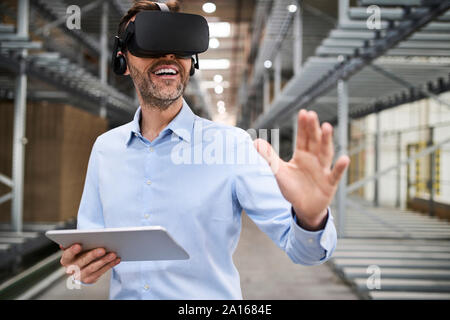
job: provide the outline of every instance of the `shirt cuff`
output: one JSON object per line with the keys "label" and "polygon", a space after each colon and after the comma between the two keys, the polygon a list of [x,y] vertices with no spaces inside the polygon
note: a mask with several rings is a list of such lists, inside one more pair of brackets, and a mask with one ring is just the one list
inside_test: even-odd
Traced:
{"label": "shirt cuff", "polygon": [[309,249],[312,251],[320,252],[320,256],[319,261],[325,261],[329,259],[335,248],[337,243],[337,235],[336,230],[334,224],[334,219],[330,212],[330,208],[327,208],[327,220],[325,225],[323,229],[315,231],[306,230],[299,226],[297,221],[297,217],[291,205],[291,213],[292,215],[291,226],[293,230],[295,240],[300,242],[304,244],[304,247]]}

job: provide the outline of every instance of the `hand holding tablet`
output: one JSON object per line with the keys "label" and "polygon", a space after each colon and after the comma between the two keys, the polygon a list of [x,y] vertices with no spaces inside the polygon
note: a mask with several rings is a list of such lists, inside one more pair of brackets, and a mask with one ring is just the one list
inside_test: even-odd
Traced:
{"label": "hand holding tablet", "polygon": [[189,255],[167,232],[163,227],[132,227],[130,228],[109,228],[89,230],[61,230],[47,231],[46,236],[50,239],[59,244],[64,251],[61,261],[62,265],[67,268],[71,265],[75,265],[79,267],[81,271],[81,280],[86,283],[94,283],[103,274],[121,261],[142,261],[165,260],[176,260],[189,259]]}

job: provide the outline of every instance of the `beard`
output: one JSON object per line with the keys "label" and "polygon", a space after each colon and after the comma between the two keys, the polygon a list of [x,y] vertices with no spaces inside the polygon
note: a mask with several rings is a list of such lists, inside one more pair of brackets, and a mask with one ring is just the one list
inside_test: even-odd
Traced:
{"label": "beard", "polygon": [[[167,109],[171,105],[181,96],[183,95],[189,78],[185,74],[183,67],[180,64],[173,60],[166,60],[162,61],[160,60],[143,72],[139,70],[132,65],[128,64],[130,75],[133,80],[135,86],[139,92],[145,106],[155,107],[162,111]],[[170,65],[172,64],[177,66],[180,75],[179,79],[173,80],[160,80],[156,82],[152,80],[152,72],[158,65]],[[174,81],[176,82],[174,86]]]}

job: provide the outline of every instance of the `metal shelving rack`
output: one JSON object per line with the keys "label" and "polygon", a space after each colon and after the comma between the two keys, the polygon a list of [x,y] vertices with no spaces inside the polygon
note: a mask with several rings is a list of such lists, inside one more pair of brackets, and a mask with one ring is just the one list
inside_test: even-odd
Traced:
{"label": "metal shelving rack", "polygon": [[[66,28],[67,7],[71,4],[62,0],[17,0],[17,14],[2,4],[4,13],[17,21],[17,25],[0,24],[0,68],[7,71],[0,79],[0,97],[14,99],[13,173],[11,178],[0,173],[0,182],[12,188],[11,192],[0,196],[0,203],[12,200],[12,229],[16,232],[22,232],[22,214],[24,167],[26,98],[35,99],[65,100],[80,108],[101,116],[116,124],[121,124],[130,120],[138,104],[131,81],[125,82],[125,86],[118,81],[113,74],[108,80],[108,73],[111,45],[108,41],[116,31],[118,19],[131,7],[133,1],[108,1],[100,0],[94,1],[82,0],[78,1],[82,17],[82,28],[78,30]],[[210,117],[210,110],[207,104],[207,98],[201,90],[197,78],[193,77],[186,92],[196,98],[196,108],[206,117]],[[92,57],[98,57],[98,64],[84,61],[81,52],[86,52]],[[54,40],[49,32],[54,29],[62,35]],[[43,90],[35,83],[41,83],[55,90]],[[30,14],[39,15],[41,24],[37,23],[35,19],[31,19]],[[66,38],[72,42],[68,50]],[[12,75],[16,76],[16,81],[9,81]],[[43,41],[35,41],[30,37],[41,39]],[[75,46],[78,52],[72,52]],[[43,26],[41,20],[45,20]]]}
{"label": "metal shelving rack", "polygon": [[[378,206],[378,182],[380,177],[420,157],[428,156],[432,158],[436,150],[444,144],[448,144],[449,138],[441,137],[440,141],[434,142],[424,151],[383,170],[379,168],[380,111],[424,98],[430,98],[449,108],[450,104],[439,98],[439,94],[450,90],[450,37],[450,0],[360,0],[357,7],[349,7],[349,0],[339,0],[338,17],[334,27],[316,49],[314,55],[302,58],[296,48],[302,41],[303,33],[308,26],[302,24],[305,14],[305,4],[297,2],[297,12],[289,12],[288,8],[292,1],[275,0],[267,20],[266,30],[260,43],[248,83],[248,89],[242,88],[240,98],[242,113],[240,125],[245,128],[292,128],[295,136],[297,122],[292,119],[298,110],[303,108],[316,111],[320,120],[337,124],[337,155],[347,154],[348,125],[350,120],[376,113],[376,127],[374,156],[375,174],[347,186],[346,176],[341,180],[336,198],[337,227],[340,239],[352,236],[346,229],[353,221],[346,222],[346,213],[351,203],[347,198],[351,192],[370,182],[375,182],[373,206]],[[280,58],[289,60],[293,56],[290,68],[292,76],[281,90],[279,85],[281,73],[286,73],[285,66],[281,68]],[[367,24],[369,6],[379,10],[381,20],[376,29],[370,29]],[[274,90],[273,98],[270,102],[272,78]],[[295,49],[290,52],[286,50],[287,46],[283,41]],[[272,61],[272,66],[264,66],[265,61]],[[366,206],[363,211],[371,211]]]}

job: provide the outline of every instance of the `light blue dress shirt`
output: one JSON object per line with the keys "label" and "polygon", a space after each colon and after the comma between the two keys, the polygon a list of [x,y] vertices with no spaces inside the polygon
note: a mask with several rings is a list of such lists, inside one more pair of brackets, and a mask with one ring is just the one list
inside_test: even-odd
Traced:
{"label": "light blue dress shirt", "polygon": [[140,125],[141,110],[139,106],[132,122],[111,130],[98,137],[91,152],[83,193],[78,213],[78,229],[142,226],[163,226],[190,255],[188,260],[164,261],[122,262],[113,268],[110,286],[110,299],[242,299],[239,274],[231,258],[240,238],[242,209],[295,263],[305,265],[318,265],[329,259],[336,246],[337,238],[332,216],[329,210],[325,228],[319,231],[307,231],[298,226],[291,205],[282,195],[270,168],[253,146],[251,137],[245,130],[216,123],[195,115],[184,99],[182,109],[153,142],[141,136]]}

